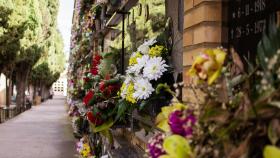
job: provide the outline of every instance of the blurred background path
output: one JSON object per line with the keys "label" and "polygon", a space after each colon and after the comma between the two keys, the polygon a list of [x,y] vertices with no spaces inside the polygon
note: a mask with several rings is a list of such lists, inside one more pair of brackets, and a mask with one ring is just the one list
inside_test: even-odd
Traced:
{"label": "blurred background path", "polygon": [[10,120],[0,125],[0,157],[3,158],[73,158],[75,154],[75,142],[72,133],[71,125],[68,119],[65,104],[65,98],[56,96],[52,99],[45,102],[38,106],[34,106],[29,110]]}

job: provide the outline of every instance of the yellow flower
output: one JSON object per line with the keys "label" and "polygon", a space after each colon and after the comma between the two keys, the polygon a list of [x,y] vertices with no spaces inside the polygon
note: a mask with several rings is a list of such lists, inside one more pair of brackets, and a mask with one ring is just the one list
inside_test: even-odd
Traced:
{"label": "yellow flower", "polygon": [[132,103],[136,103],[136,100],[133,96],[134,91],[135,93],[134,85],[135,84],[131,83],[127,86],[127,91],[126,100]]}
{"label": "yellow flower", "polygon": [[174,103],[170,106],[166,106],[161,109],[161,113],[158,114],[156,118],[156,123],[157,127],[161,129],[166,132],[169,132],[170,130],[169,124],[168,123],[169,115],[173,112],[177,110],[182,110],[186,109],[186,105],[179,103]]}
{"label": "yellow flower", "polygon": [[91,155],[91,150],[89,144],[85,143],[87,144],[83,144],[83,148],[81,152],[81,154],[83,157],[87,157]]}
{"label": "yellow flower", "polygon": [[208,85],[210,85],[220,76],[222,68],[223,65],[226,57],[226,53],[223,50],[219,49],[208,49],[201,55],[197,57],[196,58],[191,68],[188,72],[189,75],[193,77],[198,78],[198,81],[207,81],[208,83]]}
{"label": "yellow flower", "polygon": [[150,48],[149,52],[149,56],[154,57],[158,57],[162,55],[162,53],[164,53],[168,50],[163,46],[155,45],[157,46],[155,46],[151,48]]}
{"label": "yellow flower", "polygon": [[129,60],[129,66],[136,64],[137,64],[137,59],[142,57],[142,54],[139,52],[137,52],[133,54],[132,55]]}

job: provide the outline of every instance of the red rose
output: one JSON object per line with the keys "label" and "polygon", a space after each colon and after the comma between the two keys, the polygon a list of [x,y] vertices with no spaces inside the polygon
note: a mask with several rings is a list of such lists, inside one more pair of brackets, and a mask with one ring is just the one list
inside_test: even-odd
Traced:
{"label": "red rose", "polygon": [[91,69],[92,76],[93,74],[94,76],[98,74],[98,68],[94,67]]}
{"label": "red rose", "polygon": [[83,78],[84,82],[89,82],[90,79],[88,77],[84,77],[86,78]]}
{"label": "red rose", "polygon": [[94,116],[93,112],[89,111],[87,114],[87,119],[92,123],[97,126],[101,125],[102,123],[103,125],[103,122],[100,117],[100,113],[98,113]]}
{"label": "red rose", "polygon": [[93,97],[94,96],[94,92],[93,91],[89,91],[83,99],[84,104],[88,106],[88,105],[90,101]]}
{"label": "red rose", "polygon": [[106,88],[105,83],[105,81],[101,81],[99,84],[99,88],[101,92],[104,92],[105,88]]}
{"label": "red rose", "polygon": [[96,54],[93,59],[93,61],[92,65],[95,67],[100,64],[100,62],[102,58],[100,55]]}

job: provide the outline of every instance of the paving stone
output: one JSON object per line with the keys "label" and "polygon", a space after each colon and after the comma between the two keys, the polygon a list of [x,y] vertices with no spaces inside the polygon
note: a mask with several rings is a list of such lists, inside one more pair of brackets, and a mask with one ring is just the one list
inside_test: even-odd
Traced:
{"label": "paving stone", "polygon": [[45,102],[38,106],[33,106],[31,110],[27,111],[12,119],[0,125],[0,158],[75,158],[76,151],[75,150],[75,140],[72,134],[72,131],[69,119],[67,117],[67,113],[65,105],[65,98],[60,97],[56,97],[53,99]]}

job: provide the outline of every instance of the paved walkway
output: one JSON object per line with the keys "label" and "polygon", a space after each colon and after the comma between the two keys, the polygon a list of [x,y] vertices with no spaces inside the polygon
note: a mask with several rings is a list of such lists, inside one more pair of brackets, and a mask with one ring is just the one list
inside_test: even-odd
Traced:
{"label": "paved walkway", "polygon": [[33,106],[31,110],[27,111],[12,119],[0,125],[0,158],[73,158],[76,153],[75,150],[75,141],[73,136],[71,127],[70,122],[67,117],[66,108],[64,105],[65,99],[56,97],[56,98],[47,101],[41,105],[37,106]]}

